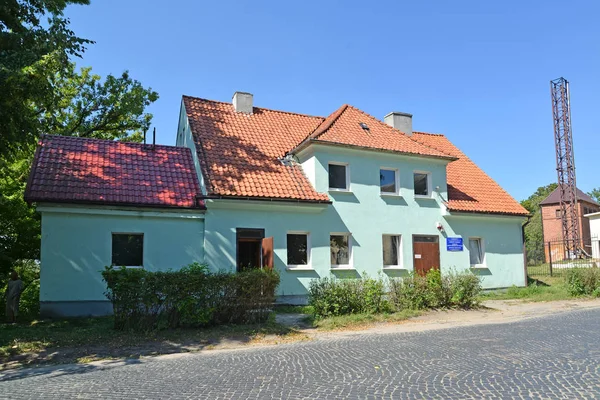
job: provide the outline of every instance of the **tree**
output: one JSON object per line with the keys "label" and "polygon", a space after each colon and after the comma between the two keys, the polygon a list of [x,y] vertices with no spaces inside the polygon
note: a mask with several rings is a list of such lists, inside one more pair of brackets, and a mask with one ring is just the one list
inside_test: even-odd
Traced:
{"label": "tree", "polygon": [[48,101],[55,93],[51,83],[46,75],[40,73],[40,66],[51,60],[54,70],[64,70],[70,66],[70,57],[79,56],[85,51],[85,45],[93,42],[78,37],[69,28],[69,20],[63,17],[63,11],[68,4],[89,4],[89,0],[3,0],[0,4],[0,94],[0,151],[0,155],[13,156],[26,148],[39,134],[42,128],[38,116],[39,110],[31,105],[39,105]]}
{"label": "tree", "polygon": [[[142,132],[149,127],[153,115],[145,112],[145,108],[158,99],[158,94],[130,77],[127,71],[120,76],[109,75],[103,80],[97,75],[91,74],[91,68],[82,68],[79,73],[75,72],[75,65],[71,63],[65,71],[57,71],[53,74],[49,74],[54,92],[47,96],[46,102],[42,106],[34,104],[29,105],[37,110],[40,130],[52,134],[116,140],[140,141]],[[0,275],[7,273],[17,260],[30,259],[38,259],[40,247],[40,220],[34,209],[24,202],[23,196],[35,149],[35,143],[22,142],[18,150],[13,150],[11,157],[0,158]],[[49,62],[44,68],[50,68],[53,63]]]}
{"label": "tree", "polygon": [[528,223],[525,228],[525,237],[527,256],[528,260],[534,259],[537,260],[543,260],[544,255],[543,242],[543,232],[540,203],[559,186],[555,182],[548,185],[539,187],[531,196],[521,202],[521,205],[529,211],[532,215]]}
{"label": "tree", "polygon": [[600,203],[600,186],[599,188],[595,188],[588,192],[588,195],[598,203]]}

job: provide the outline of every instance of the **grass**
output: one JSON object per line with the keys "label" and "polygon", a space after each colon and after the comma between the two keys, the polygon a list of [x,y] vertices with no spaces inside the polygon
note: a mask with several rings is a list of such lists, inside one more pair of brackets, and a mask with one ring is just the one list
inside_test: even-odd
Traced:
{"label": "grass", "polygon": [[503,292],[498,291],[486,293],[482,295],[482,300],[500,300],[519,299],[529,301],[551,301],[572,299],[573,298],[568,292],[564,278],[560,277],[538,276],[529,276],[529,283],[527,287],[511,287]]}
{"label": "grass", "polygon": [[282,338],[287,335],[294,335],[297,331],[274,322],[273,318],[263,324],[222,326],[202,329],[180,329],[150,332],[114,331],[112,316],[101,318],[84,318],[57,320],[32,320],[14,325],[0,324],[0,360],[5,363],[18,358],[20,365],[49,362],[75,362],[79,360],[89,361],[94,359],[134,357],[149,354],[161,354],[188,351],[216,345],[225,340],[232,339],[246,343],[256,341],[269,335],[275,335]]}
{"label": "grass", "polygon": [[377,323],[399,322],[422,314],[422,311],[412,310],[404,310],[399,312],[388,314],[354,314],[328,317],[319,319],[311,319],[312,325],[321,330],[355,329],[364,328]]}

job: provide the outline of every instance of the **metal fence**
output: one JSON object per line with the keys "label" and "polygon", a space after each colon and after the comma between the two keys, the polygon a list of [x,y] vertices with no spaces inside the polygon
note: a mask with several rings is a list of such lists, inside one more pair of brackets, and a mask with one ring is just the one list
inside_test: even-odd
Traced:
{"label": "metal fence", "polygon": [[[591,268],[600,266],[600,239],[596,237],[580,240],[574,246],[572,241],[567,244],[564,240],[557,240],[535,243],[528,243],[526,247],[527,272],[529,276],[543,275],[552,276],[560,276],[565,274],[569,270],[575,268]],[[576,249],[575,251],[568,249]]]}

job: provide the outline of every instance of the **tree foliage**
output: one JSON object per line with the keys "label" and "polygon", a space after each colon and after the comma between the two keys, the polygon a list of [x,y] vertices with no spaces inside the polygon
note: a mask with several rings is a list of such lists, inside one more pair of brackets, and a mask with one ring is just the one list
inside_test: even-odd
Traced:
{"label": "tree foliage", "polygon": [[39,135],[41,127],[39,123],[37,106],[46,102],[54,95],[54,88],[46,75],[40,72],[40,66],[46,64],[50,58],[55,70],[64,70],[70,65],[69,57],[80,56],[91,41],[78,37],[69,28],[69,20],[63,17],[63,11],[68,4],[89,4],[89,0],[3,0],[0,4],[0,94],[0,146],[0,156],[14,155],[25,148]]}
{"label": "tree foliage", "polygon": [[[42,134],[54,134],[115,140],[140,141],[144,130],[149,128],[152,116],[144,109],[158,99],[158,94],[130,77],[127,71],[118,76],[109,75],[104,79],[93,73],[90,67],[78,69],[70,58],[81,55],[91,41],[79,38],[69,29],[69,21],[61,16],[67,4],[88,4],[89,0],[5,0],[0,3],[0,108],[0,276],[7,273],[18,260],[39,258],[40,240],[40,220],[34,209],[22,200],[38,137]],[[47,24],[41,20],[48,16]]]}
{"label": "tree foliage", "polygon": [[592,199],[598,203],[600,203],[600,187],[599,187],[591,190],[588,194]]}

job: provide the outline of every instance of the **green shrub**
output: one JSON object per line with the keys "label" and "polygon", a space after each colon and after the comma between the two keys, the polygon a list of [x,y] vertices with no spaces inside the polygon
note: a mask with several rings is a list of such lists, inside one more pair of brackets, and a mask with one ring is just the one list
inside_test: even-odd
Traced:
{"label": "green shrub", "polygon": [[275,299],[275,290],[279,282],[279,275],[274,270],[250,270],[234,274],[221,272],[211,273],[206,266],[194,263],[178,271],[152,272],[142,269],[133,269],[106,267],[102,274],[107,286],[106,296],[112,302],[116,329],[153,330],[180,327],[196,327],[220,324],[254,323],[266,320]]}
{"label": "green shrub", "polygon": [[339,279],[332,277],[312,280],[309,287],[308,301],[316,317],[322,317],[363,313],[380,313],[389,311],[390,308],[386,296],[385,284],[383,280],[371,278],[353,279]]}
{"label": "green shrub", "polygon": [[566,278],[566,282],[568,291],[571,296],[581,296],[583,295],[600,296],[600,268],[575,268],[567,271]]}
{"label": "green shrub", "polygon": [[390,301],[396,310],[403,310],[407,309],[416,310],[431,308],[446,308],[450,307],[471,308],[478,304],[478,297],[482,290],[479,278],[468,271],[441,275],[440,271],[431,269],[425,277],[412,273],[406,277],[390,280]]}
{"label": "green shrub", "polygon": [[472,308],[479,305],[479,299],[482,291],[481,282],[478,276],[477,276],[467,271],[460,273],[449,275],[452,296],[450,304],[451,306],[465,309]]}
{"label": "green shrub", "polygon": [[392,279],[390,281],[390,300],[393,306],[397,310],[402,310],[406,309],[415,310],[425,309],[431,307],[431,297],[432,297],[428,283],[427,278],[411,272],[407,277]]}

